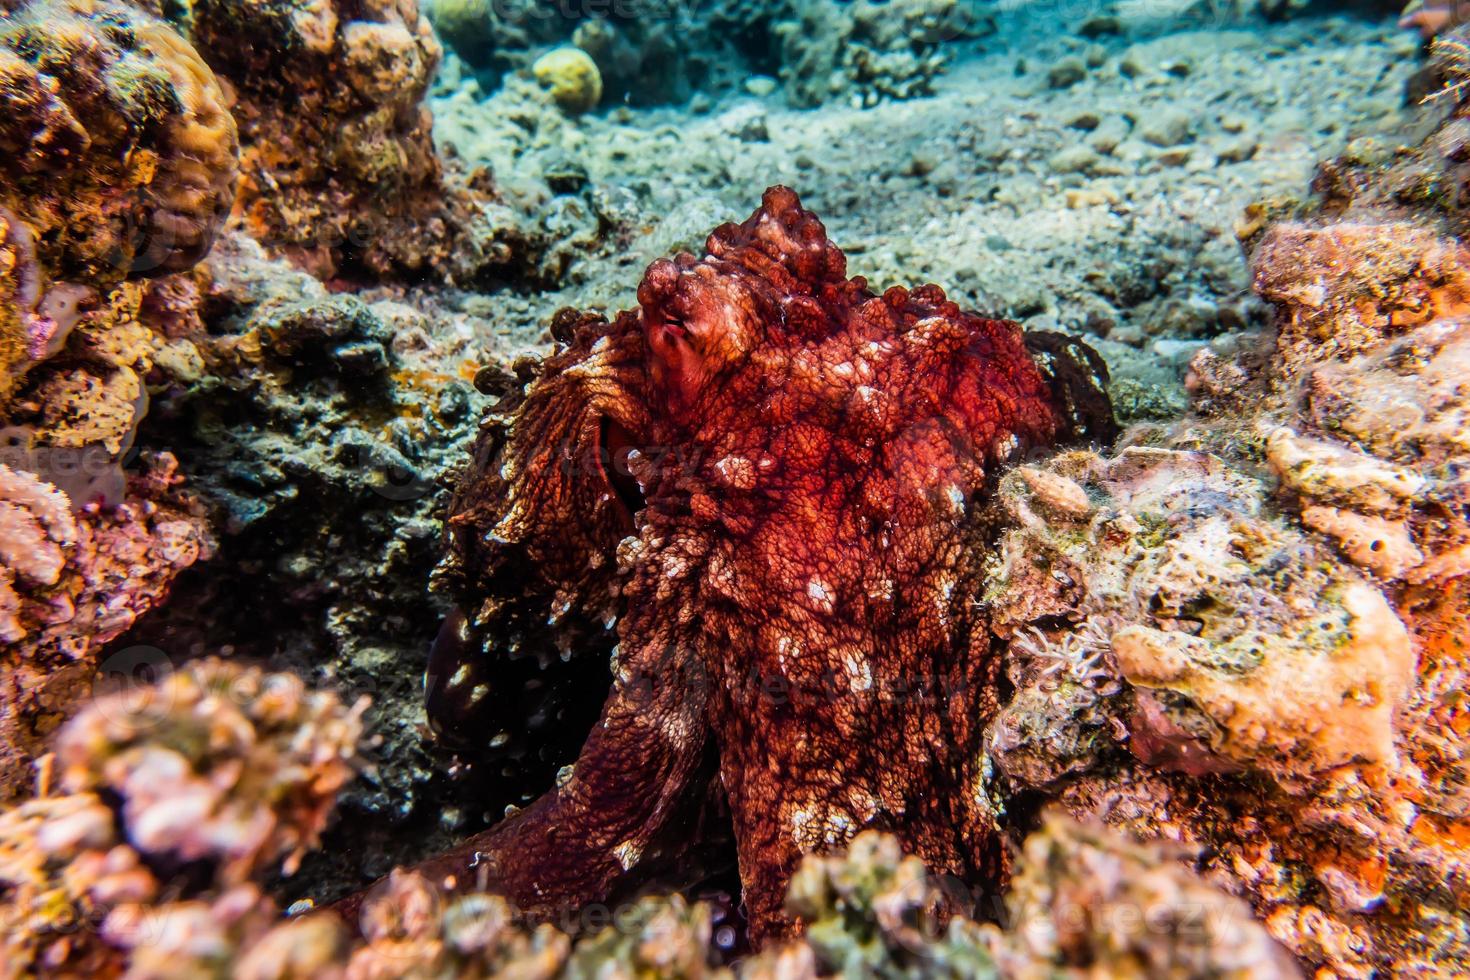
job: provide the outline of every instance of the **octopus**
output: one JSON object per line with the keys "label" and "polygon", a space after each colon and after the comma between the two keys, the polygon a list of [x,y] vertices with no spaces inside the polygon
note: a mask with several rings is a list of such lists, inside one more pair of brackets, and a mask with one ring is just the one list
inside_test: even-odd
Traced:
{"label": "octopus", "polygon": [[1470,4],[1462,0],[1411,0],[1404,9],[1398,23],[1399,28],[1417,30],[1424,39],[1428,40],[1470,19]]}
{"label": "octopus", "polygon": [[[550,918],[615,895],[655,867],[673,867],[723,818],[732,835],[751,941],[759,945],[802,928],[782,906],[786,884],[803,855],[837,849],[865,828],[888,830],[937,872],[992,883],[1006,872],[996,815],[985,794],[983,731],[999,706],[999,667],[980,599],[995,517],[986,504],[999,470],[1030,453],[1064,442],[1107,442],[1116,434],[1101,359],[1078,341],[962,310],[935,285],[872,291],[790,189],[773,186],[749,220],[715,229],[701,258],[685,253],[652,263],[637,290],[638,308],[614,317],[563,310],[552,324],[555,352],[503,379],[451,508],[443,579],[459,598],[429,657],[428,711],[442,737],[476,743],[510,761],[585,736],[579,752],[542,797],[425,867],[450,887],[483,887],[505,895],[531,916]],[[580,684],[600,657],[607,665],[601,685]]]}

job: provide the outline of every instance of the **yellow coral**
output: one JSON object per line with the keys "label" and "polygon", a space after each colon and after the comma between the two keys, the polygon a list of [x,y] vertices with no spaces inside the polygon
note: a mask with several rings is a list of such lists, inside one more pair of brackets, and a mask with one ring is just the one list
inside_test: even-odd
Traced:
{"label": "yellow coral", "polygon": [[116,279],[120,274],[156,274],[191,267],[208,250],[233,201],[237,162],[237,131],[216,78],[193,47],[164,22],[135,7],[106,0],[63,0],[53,3],[30,3],[0,22],[0,99],[10,108],[0,120],[0,148],[13,166],[13,177],[0,192],[0,201],[28,224],[42,246],[42,262],[52,274]]}
{"label": "yellow coral", "polygon": [[35,280],[34,250],[29,231],[7,210],[0,206],[0,406],[8,399],[28,360],[28,336],[26,316],[35,299]]}
{"label": "yellow coral", "polygon": [[579,115],[595,107],[602,98],[602,81],[600,71],[591,57],[579,48],[567,46],[553,50],[541,56],[531,67],[535,78],[548,91],[561,109],[571,115]]}

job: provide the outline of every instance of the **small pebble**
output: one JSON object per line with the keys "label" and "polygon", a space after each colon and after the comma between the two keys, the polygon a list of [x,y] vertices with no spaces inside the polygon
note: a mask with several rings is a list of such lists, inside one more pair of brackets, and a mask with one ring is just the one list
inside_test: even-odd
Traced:
{"label": "small pebble", "polygon": [[1145,141],[1159,147],[1171,147],[1183,142],[1188,138],[1192,120],[1191,115],[1178,107],[1165,106],[1145,114],[1139,126],[1139,136]]}
{"label": "small pebble", "polygon": [[1217,149],[1217,155],[1218,159],[1225,162],[1241,162],[1251,159],[1255,154],[1259,144],[1254,138],[1244,137],[1227,142]]}
{"label": "small pebble", "polygon": [[1065,196],[1065,201],[1068,208],[1074,210],[1091,207],[1116,204],[1120,199],[1116,191],[1106,185],[1096,185],[1083,188],[1075,188],[1067,190]]}
{"label": "small pebble", "polygon": [[1079,35],[1088,38],[1092,38],[1107,35],[1120,35],[1124,33],[1122,22],[1118,17],[1110,15],[1095,15],[1084,20],[1078,28]]}
{"label": "small pebble", "polygon": [[908,170],[911,175],[921,177],[930,173],[935,169],[939,162],[935,155],[927,151],[922,150],[915,153],[911,158]]}
{"label": "small pebble", "polygon": [[1120,116],[1110,116],[1100,121],[1088,138],[1088,144],[1099,153],[1110,154],[1128,136],[1130,129],[1129,123]]}
{"label": "small pebble", "polygon": [[1049,159],[1048,164],[1053,171],[1060,174],[1086,171],[1098,162],[1098,155],[1091,147],[1084,144],[1077,144],[1065,148],[1052,155]]}
{"label": "small pebble", "polygon": [[762,98],[769,96],[775,92],[778,86],[777,79],[764,75],[752,75],[744,81],[744,89],[751,95]]}
{"label": "small pebble", "polygon": [[1082,59],[1075,56],[1069,56],[1058,60],[1048,71],[1048,84],[1053,88],[1061,89],[1071,87],[1085,78],[1087,74],[1087,68]]}
{"label": "small pebble", "polygon": [[1158,154],[1156,158],[1163,166],[1181,166],[1189,161],[1192,153],[1191,148],[1184,146],[1167,147]]}

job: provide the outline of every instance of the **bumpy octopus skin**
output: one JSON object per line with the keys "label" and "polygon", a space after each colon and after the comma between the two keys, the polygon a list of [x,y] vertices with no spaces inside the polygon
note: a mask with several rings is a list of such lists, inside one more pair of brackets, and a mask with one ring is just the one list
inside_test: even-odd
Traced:
{"label": "bumpy octopus skin", "polygon": [[[428,695],[441,728],[471,733],[485,703],[539,698],[565,678],[579,648],[613,640],[610,690],[573,766],[535,803],[426,867],[447,882],[505,893],[531,915],[551,917],[609,896],[692,832],[689,822],[711,791],[727,800],[752,940],[760,942],[801,927],[782,910],[785,885],[803,853],[836,848],[865,827],[889,829],[934,870],[994,882],[1002,866],[994,820],[981,795],[982,730],[997,708],[997,663],[976,604],[987,532],[984,502],[998,469],[1035,447],[1115,435],[1102,364],[1090,350],[1054,334],[1025,336],[1017,324],[961,311],[937,286],[871,292],[790,189],[772,187],[751,219],[714,230],[703,259],[685,254],[653,263],[638,289],[639,309],[612,319],[564,311],[552,327],[560,346],[490,420],[452,509],[448,572],[467,610],[451,617],[436,645]],[[483,734],[502,745],[521,733]]]}

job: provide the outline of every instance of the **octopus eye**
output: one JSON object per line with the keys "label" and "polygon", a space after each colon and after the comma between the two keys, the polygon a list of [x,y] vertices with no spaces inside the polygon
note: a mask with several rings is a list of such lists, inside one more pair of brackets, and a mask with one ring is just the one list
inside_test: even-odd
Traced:
{"label": "octopus eye", "polygon": [[632,432],[610,416],[604,416],[601,420],[598,457],[606,479],[630,516],[642,510],[645,500],[641,485],[629,470],[629,454],[639,447],[639,442]]}

